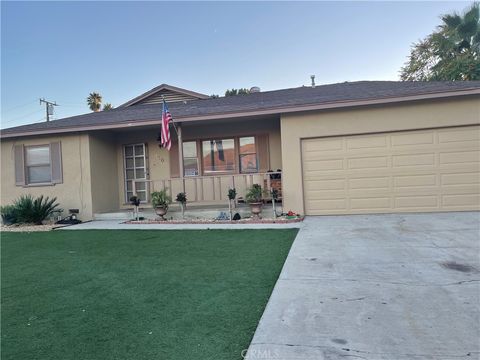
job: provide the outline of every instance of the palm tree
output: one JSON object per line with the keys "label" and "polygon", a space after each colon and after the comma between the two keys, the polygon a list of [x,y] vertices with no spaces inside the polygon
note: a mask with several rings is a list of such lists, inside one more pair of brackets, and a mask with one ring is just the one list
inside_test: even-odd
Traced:
{"label": "palm tree", "polygon": [[413,46],[408,61],[401,71],[401,80],[480,80],[480,6],[479,2],[475,2],[461,15],[454,13],[441,16],[442,23],[433,33]]}
{"label": "palm tree", "polygon": [[89,107],[92,111],[97,112],[99,111],[101,107],[102,97],[99,93],[93,92],[89,94],[89,95],[87,98],[87,103]]}
{"label": "palm tree", "polygon": [[479,3],[473,3],[471,7],[462,16],[456,13],[444,15],[442,18],[443,23],[440,27],[442,33],[445,41],[444,45],[449,47],[455,51],[461,53],[469,50],[478,51],[480,46],[480,7]]}
{"label": "palm tree", "polygon": [[112,104],[110,103],[105,103],[103,106],[103,111],[113,110],[112,109],[114,108]]}

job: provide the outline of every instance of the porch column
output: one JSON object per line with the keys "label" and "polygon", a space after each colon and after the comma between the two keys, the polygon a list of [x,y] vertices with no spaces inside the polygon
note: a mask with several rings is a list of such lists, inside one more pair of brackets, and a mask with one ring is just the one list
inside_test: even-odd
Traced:
{"label": "porch column", "polygon": [[184,170],[183,157],[183,150],[182,131],[182,127],[180,123],[178,124],[177,125],[178,145],[179,163],[179,169],[182,186],[182,192],[185,192]]}

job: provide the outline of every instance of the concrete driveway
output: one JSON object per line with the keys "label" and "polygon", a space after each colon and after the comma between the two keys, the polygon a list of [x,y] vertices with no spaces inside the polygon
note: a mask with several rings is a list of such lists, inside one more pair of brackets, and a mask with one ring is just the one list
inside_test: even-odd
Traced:
{"label": "concrete driveway", "polygon": [[294,243],[253,339],[246,358],[250,360],[265,359],[316,359],[386,359],[393,360],[414,359],[480,359],[480,213],[458,212],[457,213],[312,217],[307,218]]}

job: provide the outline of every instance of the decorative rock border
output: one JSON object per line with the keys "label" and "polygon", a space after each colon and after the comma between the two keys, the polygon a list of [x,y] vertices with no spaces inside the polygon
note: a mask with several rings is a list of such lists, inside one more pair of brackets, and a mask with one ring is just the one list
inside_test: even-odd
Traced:
{"label": "decorative rock border", "polygon": [[130,220],[123,223],[125,224],[177,224],[181,225],[188,224],[233,224],[231,225],[240,224],[284,224],[302,222],[304,219],[304,217],[298,217],[291,219],[282,218],[272,219],[241,219],[237,221],[223,220],[196,219],[176,220],[164,220],[166,221],[158,220]]}

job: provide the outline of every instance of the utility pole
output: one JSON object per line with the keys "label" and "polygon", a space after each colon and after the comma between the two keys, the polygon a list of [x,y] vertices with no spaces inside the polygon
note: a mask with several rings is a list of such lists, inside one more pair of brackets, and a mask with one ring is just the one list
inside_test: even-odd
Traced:
{"label": "utility pole", "polygon": [[47,122],[50,121],[50,116],[53,115],[54,106],[58,106],[59,105],[55,102],[46,101],[45,99],[41,98],[40,101],[40,105],[43,103],[45,103],[46,109],[46,120]]}

